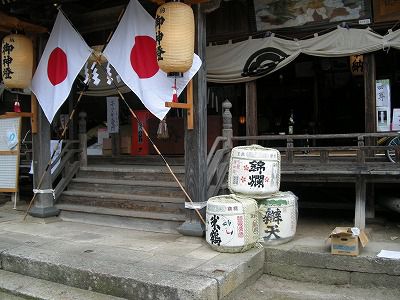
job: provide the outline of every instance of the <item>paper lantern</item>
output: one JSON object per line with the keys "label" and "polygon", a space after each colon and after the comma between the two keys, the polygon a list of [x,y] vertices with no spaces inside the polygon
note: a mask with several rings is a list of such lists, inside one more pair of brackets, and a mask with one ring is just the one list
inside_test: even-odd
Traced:
{"label": "paper lantern", "polygon": [[363,75],[363,70],[364,72],[363,65],[364,67],[363,59],[363,55],[353,55],[351,56],[350,57],[350,66],[352,74],[356,76],[359,75]]}
{"label": "paper lantern", "polygon": [[195,31],[194,24],[194,16],[191,7],[181,2],[168,2],[159,7],[156,14],[156,21],[155,25],[156,29],[156,47],[157,61],[160,69],[167,73],[183,73],[187,71],[191,68],[193,62],[194,48],[194,35]]}
{"label": "paper lantern", "polygon": [[14,88],[21,89],[28,88],[31,84],[33,65],[33,48],[32,41],[24,35],[20,34],[11,34],[3,38],[2,45],[2,77],[6,88]]}

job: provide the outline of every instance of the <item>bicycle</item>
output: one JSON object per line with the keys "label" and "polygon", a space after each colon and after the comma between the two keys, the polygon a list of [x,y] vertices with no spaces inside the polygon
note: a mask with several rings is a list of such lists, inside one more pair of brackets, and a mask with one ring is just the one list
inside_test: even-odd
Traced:
{"label": "bicycle", "polygon": [[393,163],[395,163],[399,162],[400,152],[400,132],[398,132],[399,135],[392,137],[383,137],[378,140],[378,145],[384,145],[392,147],[394,148],[388,149],[384,152],[389,161]]}

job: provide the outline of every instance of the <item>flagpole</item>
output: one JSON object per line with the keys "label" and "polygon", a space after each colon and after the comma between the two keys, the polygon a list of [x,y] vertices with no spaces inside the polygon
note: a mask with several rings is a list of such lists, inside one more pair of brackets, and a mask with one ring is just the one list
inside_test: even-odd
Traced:
{"label": "flagpole", "polygon": [[[62,142],[67,130],[68,129],[76,110],[85,90],[89,88],[89,83],[93,74],[90,72],[88,80],[80,94],[75,104],[63,131],[53,151],[45,169],[41,176],[37,186],[35,190],[40,190],[46,174],[48,171],[52,163],[52,161],[59,147]],[[23,221],[25,221],[26,217],[34,202],[36,198],[36,194],[35,192],[23,217]],[[63,15],[68,21],[73,28],[78,32],[78,30],[74,27],[72,23],[69,19],[64,13],[61,8],[61,4],[57,8]],[[111,38],[115,30],[112,30],[109,35],[106,43],[103,48],[103,50]],[[118,18],[118,22],[119,22],[125,10],[125,6],[121,12]],[[100,58],[96,56],[96,58]]]}
{"label": "flagpole", "polygon": [[[167,167],[169,171],[193,207],[203,224],[206,225],[206,223],[203,217],[197,208],[194,207],[194,203],[193,201],[174,173],[169,164],[154,142],[150,137],[145,127],[131,108],[130,106],[114,81],[108,74],[100,60],[102,55],[102,53],[112,37],[115,31],[115,28],[109,35],[100,55],[100,57],[93,52],[98,64],[103,72],[106,76],[112,83],[115,89],[129,110],[131,114],[136,120],[143,130],[143,131],[157,153],[162,159]],[[118,23],[119,23],[124,13],[126,8],[124,8],[121,12],[118,19]]]}
{"label": "flagpole", "polygon": [[203,217],[197,208],[195,208],[194,203],[190,196],[189,196],[187,192],[178,179],[165,158],[149,135],[143,124],[139,119],[130,106],[114,81],[107,73],[102,64],[100,60],[101,56],[102,55],[98,56],[94,53],[93,54],[97,60],[97,64],[99,65],[101,69],[107,77],[112,83],[117,92],[129,110],[131,114],[136,120],[139,124],[145,134],[145,135],[149,140],[157,153],[162,159],[167,167],[169,171],[177,183],[180,188],[183,192],[193,207],[203,224],[206,225],[206,223]]}

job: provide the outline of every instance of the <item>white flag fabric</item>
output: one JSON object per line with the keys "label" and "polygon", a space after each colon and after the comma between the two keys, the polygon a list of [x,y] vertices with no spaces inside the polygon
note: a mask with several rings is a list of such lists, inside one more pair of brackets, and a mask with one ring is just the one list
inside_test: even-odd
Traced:
{"label": "white flag fabric", "polygon": [[68,96],[72,87],[74,81],[83,66],[91,54],[92,50],[70,24],[61,11],[59,11],[51,33],[35,73],[32,79],[32,84],[31,89],[36,96],[41,107],[50,123],[51,123],[56,113]]}
{"label": "white flag fabric", "polygon": [[[159,69],[156,58],[155,21],[140,4],[137,0],[131,0],[112,38],[104,51],[104,55],[113,66],[127,86],[137,95],[149,111],[162,120],[170,109],[165,107],[165,101],[172,101],[172,87],[174,82],[174,78],[168,77],[166,73]],[[179,95],[191,79],[198,71],[202,63],[200,58],[195,54],[191,69],[184,73],[183,77],[177,79],[177,93]]]}

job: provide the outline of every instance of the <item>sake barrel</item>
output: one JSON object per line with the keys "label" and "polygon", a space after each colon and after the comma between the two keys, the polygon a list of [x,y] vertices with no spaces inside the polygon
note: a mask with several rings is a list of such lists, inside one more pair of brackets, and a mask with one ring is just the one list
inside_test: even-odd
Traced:
{"label": "sake barrel", "polygon": [[277,149],[267,148],[257,145],[252,145],[250,146],[242,146],[234,147],[231,152],[228,180],[228,187],[231,193],[248,196],[249,197],[258,199],[263,198],[278,191],[280,186],[280,153]]}
{"label": "sake barrel", "polygon": [[290,241],[295,236],[297,224],[298,212],[297,197],[292,192],[288,191],[289,192],[279,192],[272,195],[267,198],[258,201],[259,209],[260,236],[265,244],[271,244],[275,245],[284,243]]}
{"label": "sake barrel", "polygon": [[206,216],[206,240],[214,250],[221,252],[243,252],[253,247],[259,238],[259,228],[258,207],[257,203],[254,199],[232,195],[224,195],[212,197],[207,201]]}

